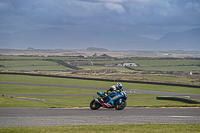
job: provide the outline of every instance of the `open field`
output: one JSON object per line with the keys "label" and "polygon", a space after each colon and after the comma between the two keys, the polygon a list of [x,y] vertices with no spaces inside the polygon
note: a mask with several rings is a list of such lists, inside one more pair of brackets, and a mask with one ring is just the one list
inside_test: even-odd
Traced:
{"label": "open field", "polygon": [[188,72],[188,74],[191,70],[192,72],[196,71],[200,71],[200,67],[198,66],[174,66],[172,67],[144,67],[136,68],[136,70],[140,70],[147,71],[151,70],[152,71],[181,71]]}
{"label": "open field", "polygon": [[102,77],[104,79],[122,79],[133,80],[148,81],[148,80],[160,82],[165,81],[173,82],[175,81],[181,83],[181,82],[184,83],[191,83],[191,80],[193,79],[190,79],[182,77],[177,76],[163,75],[149,75],[151,74],[147,75],[133,75],[123,74],[123,76],[119,74],[115,74],[111,75],[113,74],[107,75],[104,74],[94,75],[95,74],[91,75],[93,74],[89,75],[89,76],[94,77]]}
{"label": "open field", "polygon": [[[150,58],[138,57],[120,58],[83,58],[71,57],[59,56],[55,57],[47,56],[49,57],[31,56],[5,56],[1,55],[0,57],[1,61],[1,65],[4,64],[9,66],[9,65],[13,64],[17,65],[24,64],[23,61],[28,61],[31,63],[27,63],[27,65],[38,65],[39,63],[42,64],[46,63],[47,65],[51,65],[52,62],[44,62],[44,60],[52,59],[55,60],[62,60],[70,62],[71,61],[91,61],[95,64],[115,64],[119,62],[135,62],[135,63],[140,65],[141,66],[147,66],[151,67],[152,66],[156,67],[161,66],[194,66],[199,64],[200,62],[198,58],[157,58]],[[35,62],[34,64],[33,62],[34,60]],[[55,65],[55,64],[56,63],[52,64]],[[19,62],[14,62],[17,61]],[[43,61],[42,63],[40,62]],[[30,62],[31,60],[32,62]],[[3,62],[4,61],[6,62]]]}
{"label": "open field", "polygon": [[[86,86],[97,87],[103,87],[108,88],[112,85],[117,83],[115,82],[104,81],[88,80],[77,79],[65,78],[56,78],[50,77],[32,76],[16,75],[12,75],[0,74],[0,81],[3,82],[25,83],[46,84],[65,85]],[[146,90],[158,91],[173,92],[177,92],[193,94],[200,94],[200,89],[196,88],[188,87],[172,86],[158,85],[149,84],[135,83],[124,83],[122,82],[124,90],[125,89]],[[6,88],[5,89],[6,91]]]}
{"label": "open field", "polygon": [[[114,58],[108,58],[104,59],[98,58],[91,58],[87,59],[79,58],[71,56],[65,57],[57,56],[54,57],[50,56],[46,57],[34,56],[5,56],[1,55],[0,58],[0,71],[29,72],[34,72],[57,75],[75,76],[90,77],[106,78],[121,79],[149,81],[164,82],[186,84],[195,84],[200,85],[200,66],[199,68],[200,60],[197,58],[148,58],[144,57]],[[67,64],[72,61],[92,62],[96,65],[84,65],[76,66],[76,68],[82,69],[78,71],[74,68],[58,62],[57,59]],[[131,69],[125,67],[109,66],[120,62],[134,62],[140,66],[136,67],[131,67]]]}
{"label": "open field", "polygon": [[188,75],[190,71],[195,72],[200,71],[200,67],[198,66],[177,66],[169,67],[165,66],[161,67],[136,67],[132,69],[136,69],[135,70],[131,70],[123,67],[114,67],[98,66],[81,66],[80,68],[86,69],[87,70],[91,70],[106,69],[114,69],[121,72],[136,72],[137,70],[144,71],[150,71],[148,70],[153,71],[181,71],[188,72]]}
{"label": "open field", "polygon": [[[90,103],[92,99],[92,95],[95,95],[97,90],[86,89],[70,88],[51,87],[39,86],[14,85],[8,85],[0,84],[0,94],[5,94],[5,96],[0,98],[0,107],[40,107],[44,108],[61,107],[89,107],[89,103]],[[177,92],[193,94],[200,94],[200,90],[198,88],[184,87],[173,86],[157,85],[153,85],[133,83],[122,83],[124,89],[134,89],[136,92],[136,94],[128,94],[127,106],[132,107],[158,107],[163,106],[170,107],[179,106],[177,107],[186,106],[197,106],[199,105],[190,104],[182,102],[175,101],[155,100],[158,95],[144,94],[137,94],[137,89],[142,90],[160,91],[173,92]],[[8,75],[0,74],[0,82],[24,83],[45,84],[66,85],[83,86],[98,87],[102,87],[109,88],[113,84],[115,84],[115,82],[96,81],[90,80],[91,81],[85,80],[65,78],[58,78],[46,77],[34,76],[12,75]],[[12,94],[18,94],[13,96],[14,97],[36,98],[45,100],[45,102],[32,101],[10,98],[11,95]],[[56,95],[54,96],[24,96],[20,94],[33,94]],[[56,96],[57,95],[83,95],[81,96]],[[10,94],[10,95],[6,95],[6,94]],[[98,90],[101,91],[103,90]]]}
{"label": "open field", "polygon": [[[47,108],[66,108],[85,107],[89,107],[89,104],[92,100],[92,95],[90,96],[22,96],[19,94],[12,97],[17,97],[15,98],[10,98],[11,95],[5,95],[5,97],[0,98],[1,104],[0,102],[0,107],[28,107]],[[144,94],[128,94],[127,107],[197,107],[200,105],[196,104],[190,104],[182,102],[177,101],[163,100],[156,100],[156,96],[158,95]],[[45,102],[35,101],[19,99],[15,99],[17,98],[35,98],[42,100],[45,100]]]}
{"label": "open field", "polygon": [[73,69],[66,67],[63,66],[56,63],[56,62],[36,60],[24,60],[20,61],[0,61],[0,65],[2,65],[6,66],[6,68],[2,67],[0,67],[0,70],[10,70],[8,71],[17,70],[26,70],[24,71],[28,70],[31,71],[35,70],[48,71],[54,70],[58,71],[62,71],[73,70]]}
{"label": "open field", "polygon": [[27,49],[0,49],[0,54],[5,55],[23,55],[27,56],[31,55],[40,56],[76,56],[80,55],[87,56],[91,56],[95,53],[98,55],[106,54],[111,56],[114,57],[118,57],[122,58],[127,57],[176,57],[180,58],[185,57],[200,57],[200,51],[92,51],[80,49],[40,49],[31,49],[33,50]]}
{"label": "open field", "polygon": [[25,132],[34,133],[49,132],[54,133],[58,133],[56,132],[63,133],[61,132],[75,133],[79,132],[80,133],[100,133],[107,132],[109,128],[109,132],[112,133],[122,133],[120,132],[127,133],[133,132],[142,133],[164,132],[167,133],[199,133],[199,130],[200,124],[143,124],[133,125],[129,124],[131,125],[98,125],[78,126],[62,126],[42,127],[0,127],[0,132],[5,133],[27,133]]}
{"label": "open field", "polygon": [[[5,95],[4,97],[0,97],[0,107],[28,107],[51,108],[60,108],[85,107],[89,107],[89,104],[92,99],[92,95],[90,96],[25,96],[19,95],[22,94],[66,94],[70,95],[77,94],[86,95],[95,94],[97,90],[86,89],[70,88],[49,87],[39,86],[13,85],[0,85],[0,94],[12,93],[13,94],[18,94],[12,97],[17,97],[36,98],[46,100],[44,102],[25,100],[10,98],[10,95]],[[182,133],[186,132],[188,133],[199,132],[199,124],[130,124],[126,125],[93,125],[59,126],[35,127],[0,127],[0,132],[5,133],[11,133],[35,132],[33,133],[42,132],[69,132],[73,133],[78,132],[84,133],[89,132],[94,133],[98,132],[100,133],[109,131],[110,132],[123,132],[127,133],[132,132],[145,133],[154,132],[177,133]],[[35,76],[13,75],[8,75],[0,74],[0,81],[3,82],[24,83],[47,84],[70,85],[80,86],[84,86],[103,87],[107,88],[113,84],[116,82],[95,81],[89,80],[91,81],[66,78],[59,78],[45,77]],[[130,107],[180,107],[195,107],[200,105],[189,104],[183,102],[173,101],[157,100],[154,98],[158,95],[144,94],[136,94],[128,94],[127,106]],[[167,91],[187,93],[196,94],[200,94],[199,88],[181,87],[158,85],[151,85],[131,83],[123,83],[124,88],[129,89],[141,89]]]}

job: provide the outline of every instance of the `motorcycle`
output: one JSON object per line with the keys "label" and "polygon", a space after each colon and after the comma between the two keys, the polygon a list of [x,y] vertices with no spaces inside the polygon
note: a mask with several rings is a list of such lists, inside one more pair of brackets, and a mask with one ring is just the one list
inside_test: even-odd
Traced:
{"label": "motorcycle", "polygon": [[[117,110],[121,110],[125,108],[127,104],[126,99],[127,101],[127,95],[125,91],[122,90],[119,92],[118,93],[113,91],[114,92],[112,92],[107,96],[106,96],[102,93],[101,92],[97,92],[97,95],[100,97],[97,97],[93,96],[93,99],[90,104],[90,108],[93,110],[97,110],[101,107],[110,108],[115,108]],[[102,102],[101,99],[104,99]]]}

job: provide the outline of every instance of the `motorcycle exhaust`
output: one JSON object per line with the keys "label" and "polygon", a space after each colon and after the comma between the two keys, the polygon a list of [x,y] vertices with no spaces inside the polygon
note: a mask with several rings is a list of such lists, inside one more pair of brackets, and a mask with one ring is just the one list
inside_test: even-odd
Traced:
{"label": "motorcycle exhaust", "polygon": [[99,100],[94,96],[93,95],[93,99],[97,102],[101,104],[101,102],[99,102]]}

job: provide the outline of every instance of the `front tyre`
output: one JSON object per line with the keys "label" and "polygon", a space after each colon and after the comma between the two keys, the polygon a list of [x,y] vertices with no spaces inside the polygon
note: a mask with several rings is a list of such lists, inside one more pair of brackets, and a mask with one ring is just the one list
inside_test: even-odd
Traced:
{"label": "front tyre", "polygon": [[90,104],[90,108],[93,110],[98,110],[101,106],[102,105],[94,100],[92,100]]}
{"label": "front tyre", "polygon": [[121,103],[120,104],[120,99],[116,101],[114,105],[115,109],[117,110],[121,110],[125,108],[127,104],[126,100],[124,99],[123,98]]}

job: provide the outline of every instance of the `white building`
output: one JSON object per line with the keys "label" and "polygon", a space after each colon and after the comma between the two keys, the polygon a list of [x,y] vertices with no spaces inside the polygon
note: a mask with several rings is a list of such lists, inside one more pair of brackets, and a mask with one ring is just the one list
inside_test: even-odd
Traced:
{"label": "white building", "polygon": [[134,67],[139,66],[133,62],[134,63],[119,63],[116,65],[120,67],[122,66],[125,67],[123,66]]}

